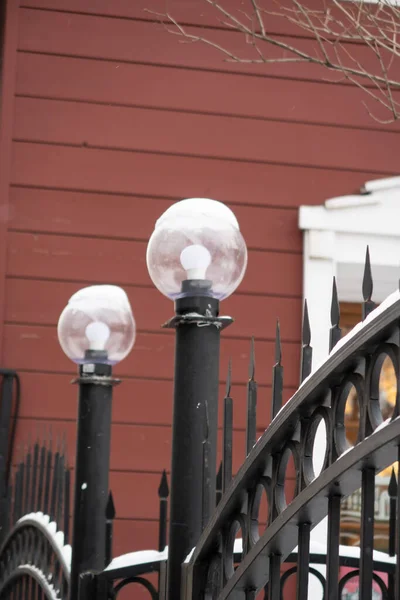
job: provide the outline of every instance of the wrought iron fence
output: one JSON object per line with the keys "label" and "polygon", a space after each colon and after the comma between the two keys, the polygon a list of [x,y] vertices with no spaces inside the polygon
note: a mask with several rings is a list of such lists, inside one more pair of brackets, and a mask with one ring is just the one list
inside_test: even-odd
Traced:
{"label": "wrought iron fence", "polygon": [[71,471],[67,464],[63,442],[58,442],[55,451],[50,436],[47,444],[35,443],[29,446],[24,458],[19,460],[15,468],[13,485],[8,484],[7,493],[7,502],[4,506],[4,528],[0,554],[0,597],[30,600],[45,598],[63,600],[67,600],[68,596],[69,575],[71,554],[70,537],[70,491]]}
{"label": "wrought iron fence", "polygon": [[[257,394],[254,339],[251,343],[247,400],[246,456],[235,478],[232,471],[233,421],[234,400],[231,396],[231,364],[228,370],[223,419],[223,457],[217,480],[217,505],[198,543],[182,566],[183,580],[182,600],[268,599],[280,600],[292,576],[296,577],[296,596],[298,600],[307,599],[310,573],[317,577],[325,600],[344,600],[344,594],[352,595],[350,583],[357,580],[361,600],[372,600],[376,589],[383,599],[393,600],[400,597],[400,519],[398,511],[400,493],[394,469],[383,493],[389,530],[389,545],[387,554],[374,552],[375,494],[375,475],[400,459],[400,402],[398,388],[392,415],[382,415],[379,399],[379,382],[382,366],[389,356],[399,382],[400,360],[400,293],[396,292],[377,309],[372,300],[372,278],[368,252],[363,283],[363,322],[341,339],[339,305],[336,286],[333,281],[329,358],[311,373],[312,353],[310,327],[306,302],[304,307],[299,388],[287,404],[282,406],[283,372],[280,330],[277,322],[271,405],[271,423],[260,439],[256,440]],[[47,537],[35,518],[20,518],[26,513],[35,513],[41,505],[51,521],[58,522],[65,535],[63,543],[68,543],[69,525],[66,490],[69,485],[69,471],[60,451],[53,453],[50,448],[36,444],[29,452],[25,462],[19,464],[15,477],[13,507],[13,523],[0,553],[0,594],[11,586],[40,587],[45,597],[65,598],[68,585],[67,562]],[[100,573],[82,574],[79,600],[116,598],[127,585],[144,587],[152,599],[164,598],[168,551],[166,544],[168,485],[165,472],[159,487],[160,509],[159,551],[133,554],[115,559]],[[350,510],[348,499],[359,489],[361,541],[359,550],[344,550],[340,543],[341,510]],[[351,443],[346,430],[346,404],[351,394],[352,402],[357,402],[359,418],[355,443]],[[318,552],[310,541],[311,530],[327,516],[328,520],[327,547]],[[115,510],[110,496],[105,519],[108,543],[107,562],[111,559],[112,527]],[[314,459],[316,439],[322,429],[326,445],[322,462],[318,467]],[[34,569],[43,573],[47,583],[51,582],[58,595],[52,597]],[[294,465],[295,491],[289,496],[290,463]],[[145,577],[149,573],[158,573],[158,585]],[[262,514],[262,505],[267,505],[267,515]],[[38,555],[38,548],[45,548],[44,554]]]}
{"label": "wrought iron fence", "polygon": [[[387,355],[392,360],[398,381],[399,372],[400,316],[400,293],[395,293],[377,309],[372,301],[372,280],[368,252],[363,287],[363,322],[340,341],[339,308],[335,281],[333,285],[329,358],[311,374],[311,337],[306,304],[304,310],[301,369],[301,385],[289,402],[281,409],[282,374],[280,344],[278,335],[273,382],[273,420],[263,435],[252,448],[235,478],[228,483],[220,503],[189,560],[184,566],[185,589],[184,598],[191,599],[255,598],[267,585],[266,598],[280,600],[282,583],[282,564],[297,545],[297,599],[307,599],[310,561],[310,532],[327,515],[328,521],[325,597],[331,600],[340,598],[340,513],[342,500],[361,487],[361,535],[359,565],[360,575],[360,597],[364,600],[372,599],[373,583],[375,579],[373,551],[375,475],[399,459],[400,428],[398,390],[395,408],[390,418],[384,422],[379,405],[379,378],[382,365]],[[360,417],[356,444],[352,447],[346,438],[345,407],[349,392],[354,387],[356,391]],[[325,431],[326,447],[321,473],[314,472],[313,451],[317,430],[322,422]],[[398,559],[394,571],[389,573],[388,590],[383,597],[394,598],[400,594],[400,567]],[[290,458],[294,462],[296,477],[294,497],[289,499],[285,489]],[[269,504],[267,526],[261,533],[259,526],[260,500],[264,494]],[[399,539],[400,523],[397,512],[399,490],[395,506],[392,502],[391,539]],[[248,431],[254,431],[254,398],[251,393],[253,376],[249,383],[249,408]],[[242,553],[237,561],[233,546],[239,531],[243,542]],[[223,426],[229,436],[230,421]]]}
{"label": "wrought iron fence", "polygon": [[9,493],[9,484],[11,468],[11,460],[16,428],[16,421],[19,413],[20,393],[20,380],[18,375],[15,371],[8,369],[0,369],[1,384],[0,389],[0,543],[4,536],[8,515]]}

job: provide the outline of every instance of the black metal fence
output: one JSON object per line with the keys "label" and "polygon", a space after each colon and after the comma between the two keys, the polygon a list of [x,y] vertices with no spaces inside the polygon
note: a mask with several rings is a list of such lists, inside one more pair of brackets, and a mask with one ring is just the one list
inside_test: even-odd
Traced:
{"label": "black metal fence", "polygon": [[[233,422],[234,401],[231,396],[231,364],[228,370],[224,408],[222,464],[217,477],[217,505],[198,543],[182,566],[183,584],[182,600],[262,599],[279,600],[285,596],[305,600],[308,595],[310,573],[320,582],[322,599],[343,600],[350,581],[357,580],[359,599],[372,600],[375,588],[382,599],[393,600],[400,597],[400,518],[398,510],[400,494],[394,467],[388,484],[389,520],[388,553],[374,553],[375,475],[400,459],[400,400],[397,388],[395,408],[385,421],[381,410],[379,385],[383,361],[390,357],[398,384],[400,367],[400,294],[394,294],[377,309],[372,300],[372,278],[368,252],[363,283],[363,323],[341,340],[339,304],[335,282],[333,282],[329,358],[311,374],[312,353],[310,324],[306,302],[304,308],[299,389],[286,405],[282,407],[283,372],[279,322],[277,326],[271,405],[271,423],[260,439],[256,441],[257,395],[254,340],[251,344],[247,400],[246,456],[235,478],[232,473]],[[30,448],[24,461],[17,466],[13,495],[8,490],[6,514],[13,515],[0,554],[0,596],[29,599],[39,597],[54,598],[47,588],[50,583],[62,599],[67,597],[69,566],[65,546],[69,541],[69,497],[70,473],[60,443],[54,453],[50,446],[35,444]],[[82,574],[79,600],[116,598],[127,585],[144,587],[153,600],[165,596],[168,483],[164,472],[159,487],[160,509],[159,550],[149,554],[136,553],[133,561],[122,557],[113,560],[101,573]],[[360,488],[360,550],[349,552],[340,545],[341,509],[346,499]],[[355,444],[350,443],[346,428],[346,406],[351,396],[359,415]],[[328,530],[327,546],[317,553],[310,540],[311,530],[326,517]],[[112,527],[115,511],[111,495],[104,520],[107,531],[107,563],[112,559]],[[316,441],[322,430],[325,443],[324,455],[318,469],[314,459]],[[63,544],[56,543],[55,530],[50,535],[49,522],[54,522],[64,533]],[[39,510],[48,516],[47,525],[36,516]],[[144,577],[150,573],[157,573],[158,584]],[[291,494],[288,485],[294,473],[294,490]],[[296,592],[289,585],[294,576]]]}
{"label": "black metal fence", "polygon": [[9,489],[11,466],[12,450],[14,445],[17,417],[19,412],[20,394],[20,382],[19,377],[15,371],[7,369],[0,369],[0,375],[1,379],[0,388],[0,543],[3,538],[8,519]]}
{"label": "black metal fence", "polygon": [[17,462],[14,471],[13,483],[9,482],[7,489],[7,501],[4,507],[4,525],[0,555],[0,597],[29,600],[56,597],[63,600],[68,598],[69,575],[71,554],[70,537],[70,499],[71,471],[68,466],[65,454],[65,444],[60,440],[54,445],[49,434],[47,444],[36,443],[29,445],[24,457]]}

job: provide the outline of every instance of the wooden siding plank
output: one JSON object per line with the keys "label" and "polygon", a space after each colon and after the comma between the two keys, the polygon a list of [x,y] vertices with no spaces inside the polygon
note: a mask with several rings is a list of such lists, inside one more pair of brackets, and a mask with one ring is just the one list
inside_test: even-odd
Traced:
{"label": "wooden siding plank", "polygon": [[398,166],[396,151],[398,137],[396,132],[368,131],[281,122],[155,110],[139,108],[115,107],[49,100],[26,98],[16,98],[14,139],[32,142],[41,142],[112,149],[192,155],[224,159],[282,163],[299,165],[360,170],[377,170],[389,173],[395,172]]}
{"label": "wooden siding plank", "polygon": [[[70,383],[73,377],[73,364],[69,375],[48,373],[19,371],[22,393],[19,414],[20,418],[30,418],[56,420],[76,420],[77,412],[77,388]],[[113,405],[113,422],[121,424],[171,425],[172,417],[173,382],[154,379],[135,379],[130,378],[124,379],[115,394]],[[232,397],[234,401],[234,429],[245,429],[246,419],[246,383],[232,385]],[[269,423],[271,387],[262,385],[259,389],[260,398],[258,422],[258,426],[265,428]],[[219,392],[219,424],[222,424],[223,405],[222,401],[225,391],[225,384],[221,384]],[[286,386],[284,392],[284,402],[293,395],[295,388]],[[221,380],[226,376],[226,363],[221,363]]]}
{"label": "wooden siding plank", "polygon": [[[260,64],[248,62],[242,63],[228,60],[223,52],[208,44],[182,43],[182,38],[172,34],[162,23],[92,16],[35,10],[21,10],[20,50],[100,58],[111,58],[118,60],[204,69],[217,69],[223,71],[252,73],[282,77],[319,80],[323,78],[337,82],[339,78],[336,73],[331,73],[324,67],[306,62],[288,62]],[[249,44],[246,35],[231,30],[199,28],[188,26],[186,28],[189,34],[203,37],[229,50],[232,54],[248,61],[259,61],[259,56],[254,44]],[[367,71],[381,72],[379,64],[373,53],[361,45],[348,44],[347,48],[354,59],[362,62]],[[310,55],[323,56],[315,39],[278,37],[278,40],[293,46]],[[270,58],[287,57],[288,53],[278,47],[261,42],[257,46]],[[341,63],[354,67],[354,63],[339,46],[337,50]],[[113,39],[113,44],[104,44],[104,39]],[[338,60],[333,52],[329,50],[332,60]]]}
{"label": "wooden siding plank", "polygon": [[[168,9],[175,18],[184,23],[221,28],[225,27],[219,12],[204,0],[153,0],[112,0],[98,0],[94,3],[82,3],[82,0],[23,0],[20,6],[38,9],[46,9],[63,12],[73,12],[90,15],[103,15],[109,17],[122,17],[128,19],[137,19],[155,21],[159,20],[155,13],[164,13]],[[285,19],[273,16],[268,16],[268,27],[270,31],[284,33],[295,32],[299,35],[304,35],[302,29],[295,27]],[[249,0],[229,0],[229,9],[232,14],[243,19],[243,10],[252,15],[252,8]],[[319,0],[308,0],[307,6],[320,8]],[[259,6],[268,6],[269,0],[263,0],[262,2],[258,1]]]}
{"label": "wooden siding plank", "polygon": [[[118,556],[122,554],[145,549],[158,549],[158,522],[154,521],[122,520],[117,517],[114,523],[114,542],[113,546],[114,552],[114,556]],[[140,490],[134,490],[124,491],[131,497],[132,503],[135,501],[136,496],[140,494]],[[135,600],[139,597],[140,586],[131,587],[131,592],[135,589]],[[145,592],[139,599],[148,600],[148,592]],[[116,498],[116,509],[118,515],[118,501]]]}
{"label": "wooden siding plank", "polygon": [[5,280],[7,253],[9,210],[9,191],[11,172],[11,155],[14,109],[14,94],[15,88],[18,26],[18,4],[12,0],[3,0],[0,9],[0,360],[2,359],[3,343],[4,302],[6,285]]}
{"label": "wooden siding plank", "polygon": [[[224,331],[224,336],[249,338],[254,335],[258,339],[274,340],[276,319],[280,319],[282,340],[299,342],[300,338],[300,328],[302,309],[302,298],[286,298],[271,296],[257,296],[245,295],[237,292],[221,304],[221,313],[233,315],[235,323]],[[5,320],[9,323],[56,326],[60,314],[70,297],[83,286],[77,282],[55,282],[43,280],[10,278],[7,283],[5,311]],[[173,313],[173,304],[154,287],[143,288],[127,284],[124,288],[128,294],[139,330],[158,332],[162,322],[166,321]],[[37,300],[32,303],[32,298]]]}
{"label": "wooden siding plank", "polygon": [[134,194],[164,197],[210,197],[224,201],[275,206],[280,207],[304,204],[321,204],[327,197],[351,193],[359,189],[364,182],[385,175],[379,172],[373,174],[366,170],[358,172],[298,167],[283,165],[250,163],[199,158],[118,151],[43,145],[16,142],[13,147],[12,182],[17,185],[121,194]]}
{"label": "wooden siding plank", "polygon": [[[153,287],[146,266],[146,242],[141,242],[103,239],[101,243],[96,238],[89,238],[10,232],[9,239],[7,274],[12,276],[77,281],[92,281],[122,284],[135,284]],[[301,296],[302,258],[301,254],[257,251],[249,251],[249,261],[246,274],[240,288],[241,292],[264,294],[284,295]]]}
{"label": "wooden siding plank", "polygon": [[[57,234],[70,234],[109,237],[111,230],[116,238],[143,240],[147,242],[154,228],[154,224],[159,217],[174,201],[154,198],[56,191],[13,187],[10,191],[10,229]],[[237,216],[242,232],[250,248],[302,252],[302,234],[298,227],[298,217],[297,210],[292,210],[244,205],[233,205],[228,203]]]}
{"label": "wooden siding plank", "polygon": [[[9,324],[4,327],[5,367],[33,371],[46,371],[54,373],[72,373],[71,362],[63,353],[59,346],[56,329],[42,326],[14,325]],[[116,374],[122,377],[126,376],[144,378],[171,379],[173,375],[174,335],[167,333],[158,334],[152,333],[138,333],[133,351],[116,369]],[[234,339],[226,337],[221,346],[221,365],[227,365],[231,357],[233,366],[233,381],[241,384],[247,381],[250,344],[248,340]],[[260,384],[270,385],[274,351],[274,341],[257,341],[257,361],[260,366],[257,377]],[[285,364],[285,384],[295,388],[298,384],[299,344],[286,343],[284,348]],[[225,378],[225,372],[220,372],[221,383]]]}
{"label": "wooden siding plank", "polygon": [[110,61],[100,61],[40,54],[18,53],[17,93],[23,95],[130,106],[142,106],[179,110],[316,123],[325,123],[337,126],[361,127],[396,130],[400,127],[399,123],[384,125],[371,118],[363,104],[365,93],[354,86],[343,86],[326,83],[325,79],[317,83],[283,79],[277,80],[266,77],[251,77],[244,75],[122,63],[118,65]]}

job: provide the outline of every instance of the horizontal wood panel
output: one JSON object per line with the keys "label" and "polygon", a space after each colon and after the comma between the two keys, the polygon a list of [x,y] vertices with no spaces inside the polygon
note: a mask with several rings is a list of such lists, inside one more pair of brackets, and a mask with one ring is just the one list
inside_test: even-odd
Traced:
{"label": "horizontal wood panel", "polygon": [[[57,420],[75,420],[77,416],[77,388],[70,383],[73,377],[73,366],[71,363],[71,374],[67,375],[63,374],[18,371],[21,381],[21,394],[19,414],[22,418],[31,418]],[[113,408],[113,422],[130,424],[172,425],[173,382],[153,379],[125,379],[114,393]],[[231,395],[234,400],[234,429],[246,428],[246,386],[244,382],[232,386]],[[259,427],[266,428],[270,420],[271,386],[258,386],[258,418],[257,422]],[[225,392],[225,384],[221,384],[219,390],[219,425],[223,424],[223,399]],[[293,395],[295,388],[286,386],[284,390],[284,403]],[[226,363],[221,363],[221,380],[226,376]]]}
{"label": "horizontal wood panel", "polygon": [[[203,25],[221,28],[226,26],[223,22],[220,13],[205,0],[168,0],[168,4],[165,0],[117,0],[98,0],[94,3],[80,0],[23,0],[20,7],[29,7],[39,9],[48,9],[63,12],[74,12],[92,15],[103,15],[111,17],[124,17],[130,19],[145,19],[157,22],[157,17],[154,13],[164,13],[168,9],[175,18],[184,23]],[[268,15],[267,23],[270,31],[285,33],[295,31],[299,36],[303,33],[301,29],[292,25],[287,19]],[[234,16],[243,18],[243,11],[250,15],[254,14],[250,0],[229,0],[229,10]],[[307,6],[321,8],[317,0],[308,0]],[[269,0],[258,0],[258,5],[265,8],[269,8]]]}
{"label": "horizontal wood panel", "polygon": [[[233,316],[236,322],[224,331],[224,336],[271,339],[275,337],[276,319],[280,319],[281,334],[283,341],[300,341],[302,302],[300,298],[285,298],[241,295],[236,293],[222,303],[221,312]],[[5,320],[9,323],[18,323],[56,326],[60,315],[69,298],[82,287],[82,283],[55,282],[40,280],[12,279],[7,280],[5,311]],[[124,287],[129,297],[138,329],[144,331],[160,331],[160,325],[173,314],[173,304],[155,288],[142,288],[129,285]],[[31,302],[35,297],[37,301]]]}
{"label": "horizontal wood panel", "polygon": [[[114,424],[112,428],[110,467],[111,471],[143,472],[151,472],[160,474],[164,468],[169,470],[170,466],[171,444],[171,427],[146,426]],[[59,421],[55,422],[26,419],[19,419],[15,441],[15,449],[24,448],[29,440],[51,424],[53,439],[65,437],[68,450],[68,454],[71,464],[75,464],[76,424],[72,422]],[[236,430],[233,434],[233,469],[236,473],[245,458],[246,438],[245,431]],[[220,461],[222,440],[222,431],[218,430],[218,456]],[[262,430],[258,430],[258,437],[262,435]]]}
{"label": "horizontal wood panel", "polygon": [[[170,200],[128,196],[116,196],[104,194],[96,194],[12,187],[10,191],[10,222],[8,226],[12,229],[53,233],[100,236],[143,240],[147,242],[154,228],[154,224],[159,217],[174,201]],[[302,235],[298,225],[298,214],[295,210],[230,204],[237,217],[248,247],[277,250],[302,251]]]}
{"label": "horizontal wood panel", "polygon": [[366,131],[271,121],[261,121],[210,115],[200,115],[140,108],[119,107],[27,98],[16,98],[14,137],[19,140],[128,150],[192,155],[218,158],[281,163],[320,167],[377,170],[390,173],[397,169],[397,158],[396,154],[397,136],[396,132]]}
{"label": "horizontal wood panel", "polygon": [[[325,67],[305,62],[256,63],[231,61],[222,51],[209,44],[201,43],[182,43],[182,38],[173,34],[161,23],[152,23],[144,21],[120,19],[106,19],[101,17],[33,10],[21,10],[21,16],[19,46],[20,50],[108,59],[185,67],[252,73],[282,77],[319,80],[324,78],[333,81],[341,80],[336,73],[331,73]],[[259,61],[259,55],[255,45],[250,44],[247,35],[233,31],[189,27],[185,28],[190,35],[203,37],[245,61]],[[349,57],[347,52],[363,63],[367,70],[381,73],[380,66],[372,51],[362,46],[348,44],[345,51],[341,50],[340,46],[336,48],[341,63],[354,68],[354,63]],[[282,38],[277,37],[278,41],[288,44],[308,54],[324,59],[316,39]],[[275,45],[259,42],[258,47],[268,59],[285,58],[292,55]],[[331,60],[337,62],[337,58],[332,48],[326,48]],[[113,42],[108,44],[104,43],[105,38]]]}
{"label": "horizontal wood panel", "polygon": [[274,205],[278,207],[305,204],[320,204],[329,197],[346,194],[359,190],[364,182],[385,174],[383,173],[337,171],[271,164],[261,164],[188,157],[44,145],[16,142],[13,146],[12,183],[17,185],[124,194],[152,195],[162,197],[209,197],[231,202]]}
{"label": "horizontal wood panel", "polygon": [[[64,236],[9,232],[7,274],[20,277],[28,277],[52,279],[68,279],[74,281],[97,281],[103,283],[138,284],[152,287],[146,264],[146,243],[142,242],[87,238]],[[301,296],[302,256],[298,254],[272,252],[250,251],[246,275],[240,287],[241,292],[283,295]]]}
{"label": "horizontal wood panel", "polygon": [[[63,353],[58,342],[56,328],[22,325],[4,325],[4,351],[3,364],[5,368],[19,369],[33,371],[46,371],[56,373],[70,373],[74,371],[69,360]],[[130,355],[115,369],[116,375],[143,378],[171,379],[173,375],[174,336],[166,334],[139,333],[136,338],[135,346]],[[231,357],[233,366],[233,381],[243,384],[247,381],[250,344],[247,340],[238,340],[226,337],[221,343],[221,364],[226,366]],[[259,341],[256,345],[257,363],[257,378],[260,384],[270,385],[274,355],[274,342]],[[285,380],[287,386],[294,387],[298,386],[299,344],[287,343],[284,350]],[[221,381],[225,381],[225,373],[220,373]]]}
{"label": "horizontal wood panel", "polygon": [[[122,554],[145,549],[158,549],[158,522],[154,521],[122,520],[117,517],[114,523],[113,550],[113,555],[118,556]],[[143,596],[143,600],[148,600],[148,593],[147,596]],[[118,502],[115,509],[118,511]],[[136,489],[136,494],[141,492]]]}
{"label": "horizontal wood panel", "polygon": [[[245,75],[182,69],[135,64],[122,63],[116,68],[115,62],[36,54],[19,53],[18,58],[17,81],[17,93],[21,95],[114,104],[236,115],[282,120],[324,123],[354,127],[362,127],[398,130],[400,124],[394,123],[385,126],[370,117],[363,104],[366,99],[365,93],[354,86],[336,86],[322,81],[317,83],[282,79],[276,80],[265,77],[249,77]],[[373,111],[378,117],[381,113],[378,105]]]}

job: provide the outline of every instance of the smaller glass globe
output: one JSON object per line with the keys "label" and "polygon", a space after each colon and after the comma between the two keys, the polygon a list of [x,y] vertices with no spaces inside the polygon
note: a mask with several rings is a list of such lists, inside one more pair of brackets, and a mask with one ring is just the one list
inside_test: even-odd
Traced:
{"label": "smaller glass globe", "polygon": [[106,285],[100,285],[83,288],[73,295],[59,318],[58,327],[58,337],[61,347],[66,355],[74,362],[78,364],[100,362],[113,365],[118,363],[126,357],[132,349],[135,339],[136,327],[128,297],[123,289],[116,286]]}
{"label": "smaller glass globe", "polygon": [[247,264],[247,248],[234,213],[224,204],[214,200],[202,198],[193,198],[180,201],[169,207],[156,223],[154,231],[149,241],[147,251],[147,265],[150,277],[157,288],[165,295],[173,300],[182,296],[182,282],[189,280],[201,280],[210,282],[209,295],[221,300],[231,295],[243,279]]}

